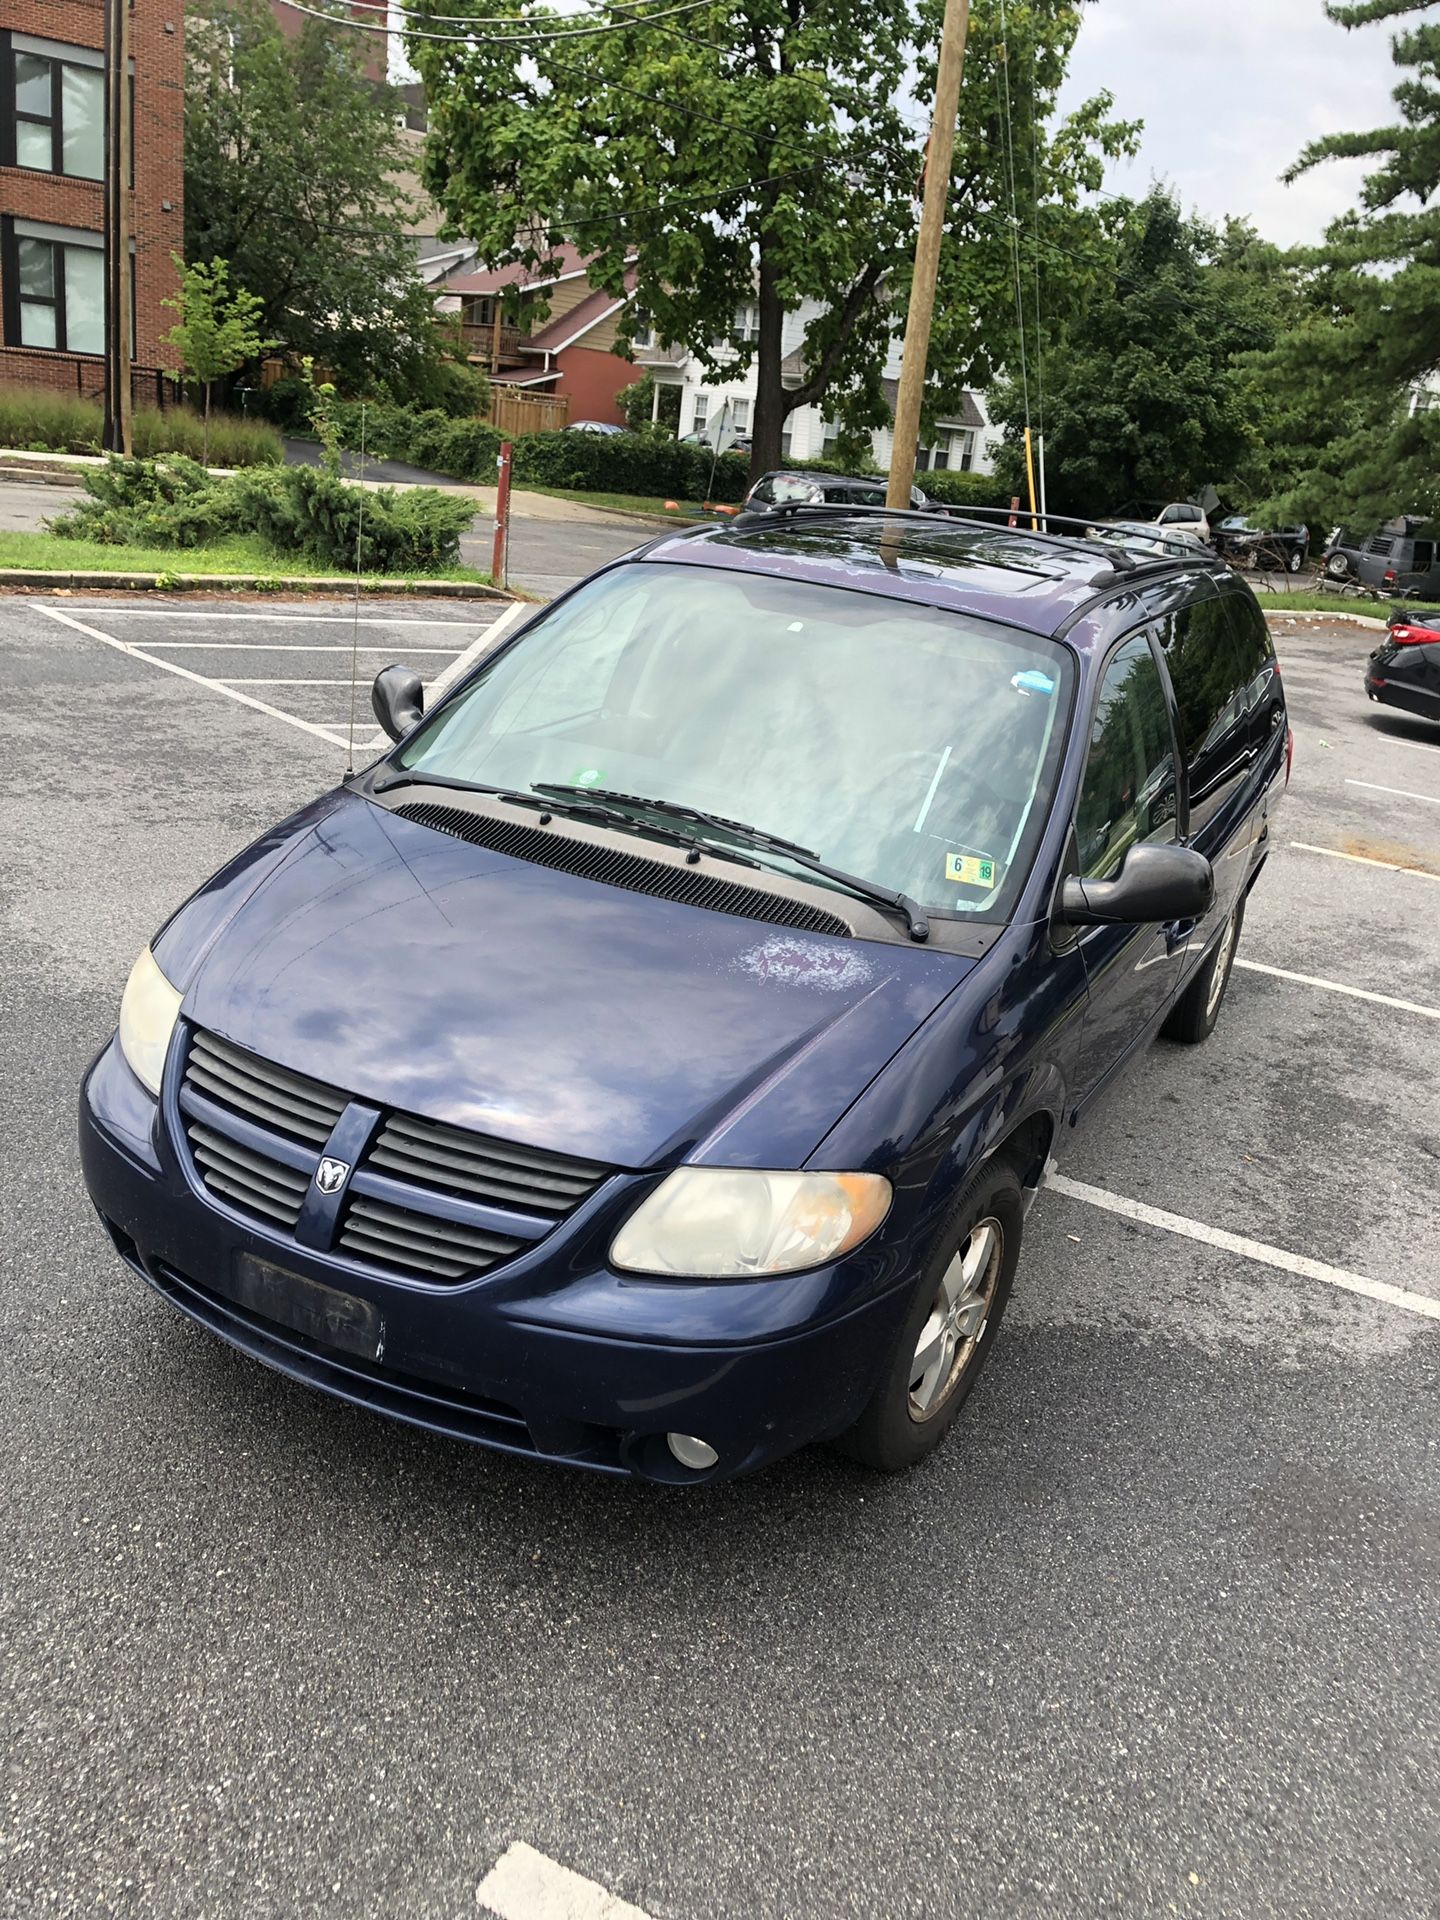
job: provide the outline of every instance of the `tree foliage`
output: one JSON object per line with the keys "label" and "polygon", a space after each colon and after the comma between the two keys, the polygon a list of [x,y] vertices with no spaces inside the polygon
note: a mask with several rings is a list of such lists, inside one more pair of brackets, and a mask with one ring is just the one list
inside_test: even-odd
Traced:
{"label": "tree foliage", "polygon": [[[1140,203],[1113,201],[1105,216],[1111,251],[1105,274],[1082,310],[1046,344],[1032,378],[1030,419],[1044,422],[1048,504],[1054,512],[1111,513],[1131,499],[1186,497],[1210,484],[1233,500],[1236,476],[1264,459],[1272,440],[1273,409],[1245,357],[1269,349],[1295,310],[1299,294],[1281,255],[1243,222],[1230,221],[1222,232],[1184,214],[1169,192],[1156,188]],[[1023,476],[1018,444],[1026,416],[1025,394],[1013,375],[991,397],[992,416],[1007,426],[1006,472],[1018,489]]]}
{"label": "tree foliage", "polygon": [[1432,0],[1362,0],[1361,4],[1327,6],[1330,17],[1350,29],[1390,20],[1401,27],[1391,42],[1397,72],[1395,124],[1364,132],[1332,134],[1305,147],[1288,178],[1337,158],[1366,158],[1378,163],[1364,181],[1360,205],[1329,225],[1323,246],[1304,256],[1312,282],[1308,313],[1278,344],[1262,370],[1291,416],[1292,471],[1276,477],[1272,504],[1279,513],[1373,521],[1406,510],[1440,514],[1440,410],[1410,414],[1410,391],[1440,373],[1440,25]]}
{"label": "tree foliage", "polygon": [[[514,11],[516,31],[409,40],[409,55],[424,76],[431,117],[424,183],[490,262],[549,263],[562,239],[594,257],[590,277],[619,297],[634,276],[635,302],[664,341],[684,345],[714,375],[757,366],[753,466],[777,465],[785,415],[810,402],[857,429],[889,418],[880,378],[889,340],[902,332],[915,236],[924,135],[944,0],[716,0],[673,21],[616,18],[580,38],[575,17],[503,0],[454,0],[448,13]],[[974,0],[933,350],[930,416],[1012,356],[1017,332],[1011,195],[1028,240],[1023,301],[1032,302],[1037,267],[1045,298],[1059,311],[1094,271],[1101,229],[1082,197],[1100,182],[1104,156],[1130,150],[1136,129],[1114,121],[1105,94],[1057,124],[1054,106],[1080,19],[1078,0],[1011,0],[1003,38],[1000,0]],[[782,370],[782,316],[810,299],[821,307],[802,341],[800,374],[787,385]],[[736,336],[735,314],[755,307],[759,326]]]}
{"label": "tree foliage", "polygon": [[175,256],[179,285],[177,295],[161,302],[180,316],[164,337],[164,344],[173,348],[179,364],[174,373],[186,372],[202,385],[204,394],[202,459],[207,461],[212,382],[256,359],[273,344],[262,336],[259,324],[260,298],[240,286],[230,287],[228,264],[222,257],[187,265]]}
{"label": "tree foliage", "polygon": [[414,255],[405,224],[409,203],[395,176],[407,160],[397,138],[394,97],[363,74],[364,36],[308,17],[293,38],[283,35],[266,0],[200,0],[187,16],[187,101],[185,155],[186,256],[192,261],[224,257],[237,281],[257,295],[263,330],[299,355],[311,354],[350,387],[381,377],[400,386],[433,363],[439,350],[430,298],[414,273]]}

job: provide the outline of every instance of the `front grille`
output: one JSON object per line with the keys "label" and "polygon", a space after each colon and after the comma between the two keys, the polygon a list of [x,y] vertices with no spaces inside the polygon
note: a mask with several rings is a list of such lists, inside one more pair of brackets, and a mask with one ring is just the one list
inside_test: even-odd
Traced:
{"label": "front grille", "polygon": [[338,1244],[349,1251],[375,1263],[448,1280],[478,1275],[519,1251],[527,1242],[485,1229],[390,1205],[362,1193],[351,1193]]}
{"label": "front grille", "polygon": [[513,1208],[560,1220],[593,1191],[609,1172],[604,1166],[491,1139],[456,1128],[398,1114],[390,1116],[364,1162],[395,1178],[450,1190],[490,1205]]}
{"label": "front grille", "polygon": [[850,938],[850,926],[836,915],[790,897],[704,873],[690,866],[675,866],[611,846],[576,839],[536,827],[435,804],[415,802],[394,809],[400,817],[469,842],[540,866],[572,873],[600,883],[717,912],[812,932]]}
{"label": "front grille", "polygon": [[[605,1165],[510,1142],[393,1111],[383,1116],[351,1179],[334,1245],[367,1264],[399,1274],[448,1283],[478,1276],[534,1244],[592,1194],[613,1170]],[[347,1093],[273,1063],[201,1029],[193,1029],[178,1101],[195,1172],[213,1194],[271,1229],[295,1230],[323,1148],[352,1101]],[[311,1251],[323,1251],[323,1240],[306,1237]]]}
{"label": "front grille", "polygon": [[187,1137],[199,1171],[207,1186],[238,1206],[292,1228],[297,1222],[310,1176],[236,1142],[192,1119],[187,1126]]}
{"label": "front grille", "polygon": [[199,1028],[194,1032],[184,1082],[248,1119],[317,1147],[324,1146],[347,1103],[347,1096],[340,1091],[262,1059]]}

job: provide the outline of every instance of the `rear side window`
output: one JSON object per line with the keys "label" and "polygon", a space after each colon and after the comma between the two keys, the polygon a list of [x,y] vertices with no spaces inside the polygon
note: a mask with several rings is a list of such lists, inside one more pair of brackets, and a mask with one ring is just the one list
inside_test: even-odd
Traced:
{"label": "rear side window", "polygon": [[1140,633],[1122,645],[1105,671],[1092,725],[1091,742],[1075,821],[1080,868],[1085,878],[1114,878],[1130,846],[1141,841],[1169,841],[1175,838],[1177,784],[1172,737],[1163,685],[1146,636]]}
{"label": "rear side window", "polygon": [[1435,548],[1434,542],[1430,540],[1415,540],[1411,567],[1416,571],[1429,571],[1434,564]]}
{"label": "rear side window", "polygon": [[1167,621],[1161,635],[1167,666],[1175,693],[1182,753],[1186,762],[1190,801],[1189,830],[1192,836],[1202,831],[1237,785],[1248,764],[1251,745],[1251,716],[1268,683],[1273,681],[1273,653],[1263,615],[1247,599],[1226,597],[1203,601],[1180,610]]}

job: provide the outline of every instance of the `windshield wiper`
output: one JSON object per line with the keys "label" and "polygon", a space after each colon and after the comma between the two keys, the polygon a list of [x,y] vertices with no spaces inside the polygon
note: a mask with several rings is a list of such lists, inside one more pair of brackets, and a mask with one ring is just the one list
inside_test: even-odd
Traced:
{"label": "windshield wiper", "polygon": [[[664,812],[722,835],[730,835],[758,850],[776,853],[805,869],[872,901],[900,912],[905,918],[910,938],[920,943],[929,939],[929,923],[924,908],[908,894],[838,869],[821,860],[813,850],[759,828],[680,803],[634,795],[611,789],[582,787],[571,783],[536,783],[536,792],[563,795],[590,795],[604,802]],[[733,849],[723,848],[726,857],[741,858]]]}
{"label": "windshield wiper", "polygon": [[[448,776],[405,771],[374,786],[378,794],[406,785],[430,785],[483,794],[510,803],[569,818],[620,828],[630,834],[638,830],[669,845],[684,849],[694,860],[699,858],[699,846],[694,836],[653,822],[637,823],[630,814],[610,806],[590,797],[595,790],[581,787],[544,786],[523,790],[505,788],[482,782],[464,781]],[[753,867],[758,864],[737,853],[736,860]]]}

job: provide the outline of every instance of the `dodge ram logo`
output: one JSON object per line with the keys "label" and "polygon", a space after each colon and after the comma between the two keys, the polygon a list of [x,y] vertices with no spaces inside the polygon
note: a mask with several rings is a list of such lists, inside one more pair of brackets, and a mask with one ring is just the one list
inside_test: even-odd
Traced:
{"label": "dodge ram logo", "polygon": [[350,1170],[348,1163],[332,1158],[327,1157],[321,1159],[315,1175],[315,1184],[321,1192],[328,1195],[337,1192],[343,1184]]}

